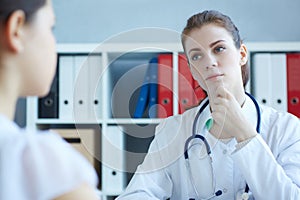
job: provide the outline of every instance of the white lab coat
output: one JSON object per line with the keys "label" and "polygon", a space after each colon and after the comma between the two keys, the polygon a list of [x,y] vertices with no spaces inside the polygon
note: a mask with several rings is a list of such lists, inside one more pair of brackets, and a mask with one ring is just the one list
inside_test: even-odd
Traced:
{"label": "white lab coat", "polygon": [[[261,115],[261,129],[260,134],[255,137],[248,143],[240,149],[236,149],[237,140],[233,139],[225,143],[219,141],[215,138],[204,128],[204,123],[212,116],[208,107],[204,110],[198,122],[198,132],[205,136],[212,150],[213,169],[215,178],[211,177],[211,173],[207,165],[199,168],[199,174],[193,173],[197,187],[201,186],[202,190],[197,192],[201,195],[205,194],[208,190],[204,185],[209,185],[212,180],[215,179],[215,190],[222,190],[222,195],[214,198],[227,200],[236,199],[236,193],[244,190],[246,183],[248,184],[253,196],[256,200],[275,200],[300,199],[300,126],[299,119],[291,114],[278,112],[271,108],[260,105]],[[186,200],[190,198],[197,198],[189,177],[183,154],[185,141],[192,133],[192,125],[196,114],[201,106],[190,110],[181,115],[171,117],[164,120],[157,126],[155,137],[151,144],[148,152],[143,163],[139,166],[135,174],[124,193],[118,197],[118,200],[151,199],[163,199]],[[248,97],[242,109],[245,115],[255,128],[257,120],[257,113],[254,105],[251,99]],[[204,170],[210,178],[203,180],[199,177],[205,176]]]}

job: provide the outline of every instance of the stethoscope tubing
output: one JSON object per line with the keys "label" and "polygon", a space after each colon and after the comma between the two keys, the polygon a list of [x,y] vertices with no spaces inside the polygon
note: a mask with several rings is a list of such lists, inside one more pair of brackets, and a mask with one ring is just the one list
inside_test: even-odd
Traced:
{"label": "stethoscope tubing", "polygon": [[[211,153],[210,145],[208,143],[205,137],[196,133],[197,125],[198,120],[200,116],[203,111],[209,104],[209,100],[207,97],[207,99],[200,108],[194,119],[192,129],[192,135],[186,140],[184,148],[184,157],[187,161],[187,163],[189,158],[188,151],[189,147],[188,146],[193,139],[200,139],[204,142],[206,149],[208,155],[212,154]],[[258,134],[260,133],[261,117],[260,107],[259,106],[255,98],[250,94],[246,92],[245,93],[253,102],[255,106],[257,114],[257,119],[256,130]],[[247,193],[249,192],[249,188],[248,184],[246,184],[245,191]]]}

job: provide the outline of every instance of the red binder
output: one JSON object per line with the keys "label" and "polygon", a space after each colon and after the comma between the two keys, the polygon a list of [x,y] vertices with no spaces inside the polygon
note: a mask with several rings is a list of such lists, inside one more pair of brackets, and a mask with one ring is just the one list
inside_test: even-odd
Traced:
{"label": "red binder", "polygon": [[183,113],[185,111],[195,105],[195,101],[194,84],[194,80],[190,71],[187,60],[184,54],[179,54],[178,57],[178,82],[179,110],[179,114]]}
{"label": "red binder", "polygon": [[173,115],[173,78],[172,73],[173,75],[173,69],[172,64],[173,66],[172,58],[172,54],[162,54],[158,55],[158,72],[157,76],[158,88],[158,98],[157,117],[160,118],[164,118]]}
{"label": "red binder", "polygon": [[287,55],[287,86],[288,108],[288,112],[289,112],[295,115],[299,118],[300,118],[300,83],[299,79],[300,75],[300,53],[290,53],[288,54]]}

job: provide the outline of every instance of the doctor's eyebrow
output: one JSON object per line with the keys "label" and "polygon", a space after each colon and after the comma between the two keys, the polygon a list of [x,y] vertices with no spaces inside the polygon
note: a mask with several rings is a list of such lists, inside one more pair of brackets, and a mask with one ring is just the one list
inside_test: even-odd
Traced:
{"label": "doctor's eyebrow", "polygon": [[[211,48],[217,44],[221,42],[226,42],[226,40],[221,39],[219,40],[218,40],[214,42],[213,42],[208,46]],[[203,51],[199,48],[193,48],[189,50],[188,53],[189,54],[194,51],[200,52]]]}
{"label": "doctor's eyebrow", "polygon": [[215,45],[221,42],[225,42],[225,40],[218,40],[216,41],[211,43],[209,46],[211,48]]}
{"label": "doctor's eyebrow", "polygon": [[188,51],[189,54],[194,51],[200,52],[203,51],[199,48],[193,48]]}

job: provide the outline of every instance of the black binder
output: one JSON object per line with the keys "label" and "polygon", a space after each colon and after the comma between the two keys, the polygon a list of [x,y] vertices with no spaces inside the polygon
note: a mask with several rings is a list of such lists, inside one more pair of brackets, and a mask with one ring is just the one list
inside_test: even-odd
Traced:
{"label": "black binder", "polygon": [[58,57],[56,73],[51,86],[49,93],[44,97],[38,99],[38,118],[59,118],[58,114],[59,104],[58,106],[59,90],[58,92],[59,84],[59,76],[58,72],[59,62],[59,55]]}

